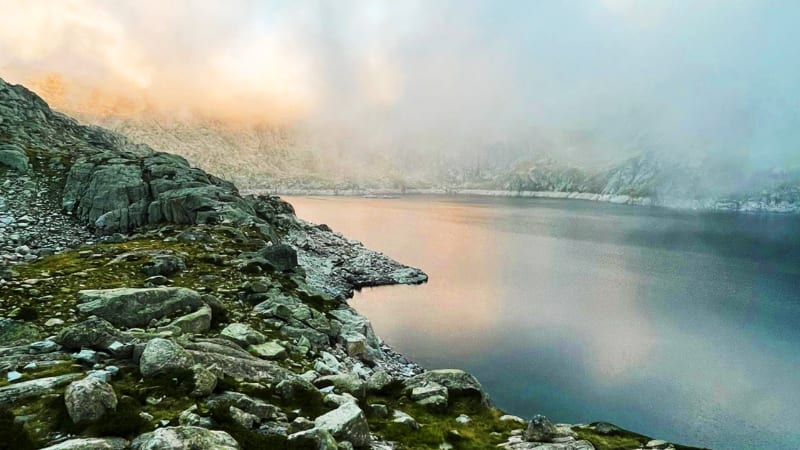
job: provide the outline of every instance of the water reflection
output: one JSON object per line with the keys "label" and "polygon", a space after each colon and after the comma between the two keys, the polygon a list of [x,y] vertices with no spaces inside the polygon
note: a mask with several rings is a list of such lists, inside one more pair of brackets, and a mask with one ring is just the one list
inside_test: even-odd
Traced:
{"label": "water reflection", "polygon": [[323,223],[430,274],[430,283],[420,287],[376,288],[359,293],[351,304],[372,320],[378,333],[399,350],[430,367],[464,367],[477,374],[501,406],[522,416],[542,412],[564,421],[608,420],[669,439],[719,448],[800,448],[799,413],[800,334],[795,327],[800,317],[800,247],[797,217],[678,213],[670,211],[576,202],[499,199],[464,201],[419,198],[394,200],[290,198],[301,217]]}

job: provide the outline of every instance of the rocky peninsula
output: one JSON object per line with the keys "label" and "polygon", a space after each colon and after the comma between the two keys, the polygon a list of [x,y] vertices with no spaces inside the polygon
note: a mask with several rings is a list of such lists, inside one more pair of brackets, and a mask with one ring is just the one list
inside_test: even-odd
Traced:
{"label": "rocky peninsula", "polygon": [[688,448],[632,433],[603,422],[581,425],[555,424],[541,415],[526,419],[508,415],[496,408],[476,377],[457,369],[425,370],[381,342],[368,321],[345,303],[355,290],[367,286],[423,283],[428,279],[422,271],[401,264],[329,229],[297,218],[289,204],[273,196],[242,196],[234,185],[193,167],[180,156],[159,152],[102,128],[83,125],[53,110],[32,91],[0,81],[0,373],[0,449],[353,449],[589,449]]}

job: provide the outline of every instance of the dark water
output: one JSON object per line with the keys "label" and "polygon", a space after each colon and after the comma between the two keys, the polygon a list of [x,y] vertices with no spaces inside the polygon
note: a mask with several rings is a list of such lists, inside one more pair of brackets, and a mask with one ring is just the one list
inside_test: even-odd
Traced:
{"label": "dark water", "polygon": [[575,423],[604,420],[663,439],[721,449],[800,449],[800,219],[791,216],[693,213],[565,200],[410,198],[406,199],[290,198],[301,217],[329,226],[405,263],[424,269],[431,281],[424,286],[375,288],[359,293],[351,303],[371,320],[377,332],[392,346],[428,367],[460,367],[476,374],[502,409],[526,417],[541,412],[558,421]]}

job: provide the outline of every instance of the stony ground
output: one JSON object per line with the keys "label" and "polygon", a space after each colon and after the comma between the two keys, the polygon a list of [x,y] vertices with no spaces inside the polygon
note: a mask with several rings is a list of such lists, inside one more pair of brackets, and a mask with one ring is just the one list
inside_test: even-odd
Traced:
{"label": "stony ground", "polygon": [[558,425],[539,415],[529,421],[498,411],[476,378],[458,369],[426,371],[391,350],[375,334],[369,322],[344,303],[354,290],[364,286],[424,282],[427,276],[328,229],[298,220],[290,205],[274,197],[242,197],[233,186],[190,166],[184,159],[136,145],[106,130],[84,127],[52,111],[34,93],[0,82],[0,329],[0,436],[15,436],[0,441],[0,449],[248,449],[451,448],[564,449],[669,448],[674,446],[600,423],[583,426]]}

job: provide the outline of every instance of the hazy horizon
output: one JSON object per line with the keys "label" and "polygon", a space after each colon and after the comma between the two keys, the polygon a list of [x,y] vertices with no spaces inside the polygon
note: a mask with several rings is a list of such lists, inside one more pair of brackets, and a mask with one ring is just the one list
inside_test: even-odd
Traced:
{"label": "hazy horizon", "polygon": [[0,19],[0,77],[32,86],[56,107],[102,115],[160,114],[181,119],[196,116],[234,125],[262,123],[300,130],[355,153],[437,152],[453,158],[504,146],[545,152],[571,161],[592,163],[615,160],[646,150],[668,156],[714,159],[751,168],[794,167],[800,163],[800,62],[796,57],[800,39],[800,3],[752,0],[683,2],[619,0],[559,2],[408,2],[320,1],[299,3],[282,1],[186,2],[108,2],[75,0],[60,2],[0,0],[5,13]]}

